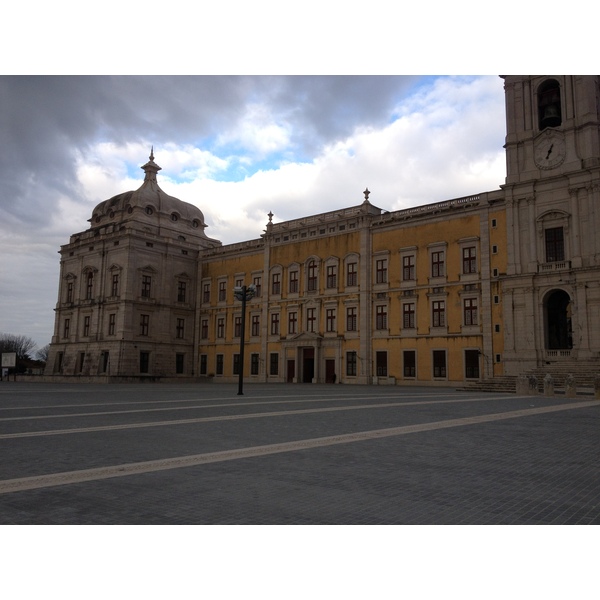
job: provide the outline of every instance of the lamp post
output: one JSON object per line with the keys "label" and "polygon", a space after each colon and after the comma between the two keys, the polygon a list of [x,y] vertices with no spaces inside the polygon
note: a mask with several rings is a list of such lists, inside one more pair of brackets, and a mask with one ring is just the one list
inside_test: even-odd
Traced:
{"label": "lamp post", "polygon": [[243,395],[243,383],[244,361],[245,333],[246,302],[255,296],[256,290],[255,285],[250,285],[248,286],[236,286],[234,289],[234,297],[242,302],[241,328],[240,335],[239,370],[238,395]]}

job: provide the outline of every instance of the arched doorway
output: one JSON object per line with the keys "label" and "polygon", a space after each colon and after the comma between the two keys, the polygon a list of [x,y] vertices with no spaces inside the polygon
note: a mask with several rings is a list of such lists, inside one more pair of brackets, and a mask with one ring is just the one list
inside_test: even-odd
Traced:
{"label": "arched doorway", "polygon": [[564,290],[554,290],[547,295],[545,303],[546,327],[546,349],[572,349],[571,301],[569,296]]}

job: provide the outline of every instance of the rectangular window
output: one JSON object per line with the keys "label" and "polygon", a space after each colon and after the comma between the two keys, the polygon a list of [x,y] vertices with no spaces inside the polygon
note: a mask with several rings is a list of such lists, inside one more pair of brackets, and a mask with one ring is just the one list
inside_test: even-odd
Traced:
{"label": "rectangular window", "polygon": [[281,291],[281,284],[280,277],[281,277],[280,273],[274,273],[272,276],[272,294],[275,295],[280,295]]}
{"label": "rectangular window", "polygon": [[464,326],[474,325],[478,325],[477,298],[469,298],[464,300]]}
{"label": "rectangular window", "polygon": [[186,297],[187,285],[185,281],[179,281],[178,284],[178,291],[177,298],[178,302],[184,303],[186,301]]}
{"label": "rectangular window", "polygon": [[445,301],[432,301],[432,323],[433,327],[445,327]]}
{"label": "rectangular window", "polygon": [[380,284],[387,282],[387,259],[377,259],[376,262],[376,283]]}
{"label": "rectangular window", "polygon": [[238,337],[237,338],[241,337],[241,323],[242,319],[241,316],[235,316],[234,319],[234,337]]}
{"label": "rectangular window", "polygon": [[307,279],[308,291],[315,291],[318,289],[317,284],[317,267],[315,262],[311,261],[308,266],[308,277]]}
{"label": "rectangular window", "polygon": [[357,376],[357,354],[354,350],[346,353],[346,376]]}
{"label": "rectangular window", "polygon": [[87,338],[90,334],[90,316],[85,316],[84,319],[83,332],[83,336]]}
{"label": "rectangular window", "polygon": [[226,295],[227,289],[226,291],[227,282],[222,280],[219,284],[218,301],[222,302],[226,301]]}
{"label": "rectangular window", "polygon": [[403,267],[402,278],[404,281],[408,281],[415,280],[415,255],[403,256]]}
{"label": "rectangular window", "polygon": [[140,335],[143,336],[148,336],[149,334],[149,323],[150,315],[146,314],[142,314],[141,316],[140,314]]}
{"label": "rectangular window", "polygon": [[250,374],[253,375],[258,375],[259,373],[259,354],[257,353],[252,353],[251,355]]}
{"label": "rectangular window", "polygon": [[410,377],[408,378],[416,377],[416,351],[403,351],[403,371],[404,377]]}
{"label": "rectangular window", "polygon": [[307,317],[307,332],[315,332],[316,322],[316,309],[314,308],[308,308],[306,313]]}
{"label": "rectangular window", "polygon": [[179,339],[183,339],[184,337],[184,332],[185,320],[182,318],[177,318],[176,327],[176,338]]}
{"label": "rectangular window", "polygon": [[326,309],[326,332],[336,332],[336,309]]}
{"label": "rectangular window", "polygon": [[557,227],[555,228],[550,228],[545,230],[546,260],[546,262],[552,262],[563,261],[565,260],[564,247],[564,235],[562,227]]}
{"label": "rectangular window", "polygon": [[444,251],[436,251],[431,253],[431,277],[443,277],[445,274],[445,255]]}
{"label": "rectangular window", "polygon": [[462,249],[463,259],[463,274],[470,274],[477,272],[476,247],[466,247]]}
{"label": "rectangular window", "polygon": [[182,353],[177,353],[176,356],[176,366],[175,364],[176,370],[176,374],[183,374],[184,372],[184,354]]}
{"label": "rectangular window", "polygon": [[327,288],[331,289],[337,287],[337,270],[336,266],[332,265],[327,267]]}
{"label": "rectangular window", "polygon": [[376,351],[376,372],[377,376],[387,377],[387,351]]}
{"label": "rectangular window", "polygon": [[251,328],[251,335],[255,337],[260,335],[260,316],[258,315],[252,315]]}
{"label": "rectangular window", "polygon": [[140,351],[140,373],[145,374],[149,373],[149,359],[150,357],[149,352]]}
{"label": "rectangular window", "polygon": [[404,303],[403,306],[403,328],[411,329],[415,328],[415,303]]}
{"label": "rectangular window", "polygon": [[210,283],[206,283],[204,284],[203,285],[203,293],[202,300],[205,304],[206,303],[210,302]]}
{"label": "rectangular window", "polygon": [[358,286],[357,262],[352,262],[347,264],[347,281],[346,286]]}
{"label": "rectangular window", "polygon": [[150,298],[151,296],[151,276],[147,275],[143,275],[142,278],[142,283],[141,296],[145,298]]}
{"label": "rectangular window", "polygon": [[278,374],[279,358],[279,354],[277,353],[271,353],[270,356],[270,375],[273,376],[277,376]]}
{"label": "rectangular window", "polygon": [[100,356],[100,364],[99,369],[101,373],[107,373],[109,368],[109,352],[107,351],[103,351]]}
{"label": "rectangular window", "polygon": [[216,374],[219,375],[223,375],[224,358],[223,354],[217,354],[216,357]]}
{"label": "rectangular window", "polygon": [[253,280],[253,284],[255,287],[255,297],[260,297],[261,295],[261,277],[254,277]]}
{"label": "rectangular window", "polygon": [[119,274],[113,274],[112,277],[112,281],[111,296],[115,297],[119,295]]}
{"label": "rectangular window", "polygon": [[109,313],[108,331],[108,335],[113,336],[115,335],[116,319],[116,313],[111,313],[110,315]]}
{"label": "rectangular window", "polygon": [[70,319],[66,318],[64,322],[63,333],[63,338],[68,338],[70,333]]}
{"label": "rectangular window", "polygon": [[217,320],[217,338],[224,338],[225,336],[225,318],[223,317],[218,317]]}
{"label": "rectangular window", "polygon": [[296,334],[297,332],[297,313],[295,310],[294,312],[290,312],[288,315],[288,334]]}
{"label": "rectangular window", "polygon": [[239,375],[240,371],[240,354],[236,353],[234,354],[233,355],[233,375]]}
{"label": "rectangular window", "polygon": [[88,272],[86,280],[86,299],[90,301],[93,297],[93,277],[94,277],[92,272]]}
{"label": "rectangular window", "polygon": [[80,374],[81,372],[82,374],[85,361],[85,356],[86,356],[85,352],[81,352],[79,355],[78,370]]}
{"label": "rectangular window", "polygon": [[206,354],[202,354],[201,356],[200,354],[200,374],[203,375],[207,375],[207,370],[208,372],[207,365],[207,358],[208,358]]}
{"label": "rectangular window", "polygon": [[289,292],[292,293],[298,293],[299,289],[299,275],[298,271],[294,270],[295,271],[290,271],[289,276]]}
{"label": "rectangular window", "polygon": [[442,377],[446,377],[446,352],[443,350],[433,350],[433,376],[437,378]]}
{"label": "rectangular window", "polygon": [[383,305],[376,306],[376,330],[383,330],[387,329],[387,306]]}
{"label": "rectangular window", "polygon": [[202,319],[201,324],[201,338],[204,339],[208,339],[209,327],[209,323],[208,319]]}
{"label": "rectangular window", "polygon": [[271,325],[270,332],[271,330],[271,335],[279,335],[279,313],[275,313],[271,315]]}
{"label": "rectangular window", "polygon": [[72,303],[73,301],[73,282],[68,282],[67,285],[67,295],[66,302],[68,303]]}
{"label": "rectangular window", "polygon": [[346,331],[357,331],[358,327],[357,326],[357,307],[348,307],[346,311]]}

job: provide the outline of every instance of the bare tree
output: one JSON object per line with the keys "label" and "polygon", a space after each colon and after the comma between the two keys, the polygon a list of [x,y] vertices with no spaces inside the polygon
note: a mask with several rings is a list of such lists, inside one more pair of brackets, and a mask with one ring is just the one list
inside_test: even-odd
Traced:
{"label": "bare tree", "polygon": [[27,359],[31,359],[30,354],[36,349],[36,343],[29,337],[22,335],[16,335],[4,333],[0,333],[0,353],[5,352],[15,352],[18,360]]}
{"label": "bare tree", "polygon": [[40,348],[36,351],[36,359],[40,361],[47,362],[49,353],[50,344],[46,344],[46,345]]}

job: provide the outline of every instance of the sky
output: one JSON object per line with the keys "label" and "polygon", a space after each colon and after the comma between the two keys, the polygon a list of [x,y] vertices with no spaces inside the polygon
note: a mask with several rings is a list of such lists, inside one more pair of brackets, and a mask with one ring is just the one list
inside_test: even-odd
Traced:
{"label": "sky", "polygon": [[59,247],[69,242],[69,235],[86,230],[95,205],[119,193],[140,188],[145,164],[153,147],[160,187],[167,193],[201,208],[208,226],[205,234],[228,244],[261,236],[272,210],[274,223],[362,203],[367,186],[372,204],[388,211],[498,189],[505,177],[504,141],[505,129],[503,81],[499,76],[250,76],[92,76],[0,76],[0,182],[0,256],[0,332],[30,336],[40,348],[51,340],[58,289]]}

